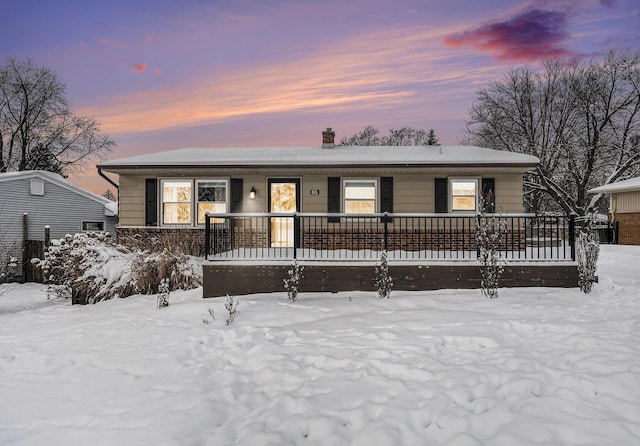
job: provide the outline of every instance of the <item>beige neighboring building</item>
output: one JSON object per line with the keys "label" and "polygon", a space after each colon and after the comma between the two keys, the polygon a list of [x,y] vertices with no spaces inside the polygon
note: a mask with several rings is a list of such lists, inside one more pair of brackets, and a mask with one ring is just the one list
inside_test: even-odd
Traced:
{"label": "beige neighboring building", "polygon": [[640,177],[630,179],[609,184],[594,188],[589,191],[591,193],[607,193],[610,197],[609,220],[618,223],[618,243],[628,245],[640,245]]}

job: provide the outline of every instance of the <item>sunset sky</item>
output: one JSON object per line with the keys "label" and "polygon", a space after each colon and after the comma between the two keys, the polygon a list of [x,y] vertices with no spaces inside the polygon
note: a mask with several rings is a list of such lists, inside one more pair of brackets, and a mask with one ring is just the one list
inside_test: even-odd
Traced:
{"label": "sunset sky", "polygon": [[[640,50],[640,0],[436,0],[277,1],[103,0],[1,0],[0,57],[32,58],[37,64],[53,68],[67,84],[69,97],[77,113],[95,117],[118,145],[109,159],[184,147],[321,145],[321,129],[334,127],[338,139],[371,124],[383,131],[404,126],[434,129],[442,144],[456,144],[464,135],[464,123],[475,92],[490,81],[502,79],[508,69],[526,64],[536,68],[545,57],[592,58],[613,47]],[[99,194],[110,186],[98,178],[92,166],[84,175],[69,179]]]}

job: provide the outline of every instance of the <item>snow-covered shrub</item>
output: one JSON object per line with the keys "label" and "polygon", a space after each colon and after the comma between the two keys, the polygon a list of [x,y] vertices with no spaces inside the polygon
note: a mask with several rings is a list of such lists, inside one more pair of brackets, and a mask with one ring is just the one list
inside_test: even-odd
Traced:
{"label": "snow-covered shrub", "polygon": [[159,292],[158,285],[163,278],[168,280],[169,289],[191,289],[200,285],[200,278],[194,271],[188,256],[166,250],[155,252],[151,249],[142,250],[138,247],[132,247],[117,243],[108,233],[89,232],[70,235],[58,240],[54,240],[45,252],[44,258],[35,262],[43,271],[48,284],[67,286],[89,303],[94,303],[116,297],[125,297],[138,293],[154,294]]}
{"label": "snow-covered shrub", "polygon": [[193,232],[179,229],[169,229],[158,233],[130,233],[119,237],[120,243],[133,249],[142,251],[149,250],[155,252],[159,252],[165,250],[186,255],[199,256],[204,255],[204,234],[197,231]]}
{"label": "snow-covered shrub", "polygon": [[0,266],[0,283],[8,282],[15,279],[18,267],[18,259],[13,256],[7,255],[7,257]]}
{"label": "snow-covered shrub", "polygon": [[174,252],[163,247],[160,251],[146,250],[136,250],[131,254],[130,266],[138,292],[145,294],[154,294],[160,292],[158,279],[167,279],[170,289],[174,290],[179,289],[191,289],[195,288],[201,284],[201,278],[193,271],[193,267],[188,256],[179,252]]}
{"label": "snow-covered shrub", "polygon": [[235,297],[227,295],[225,301],[225,308],[228,313],[226,320],[226,325],[230,325],[234,321],[236,317],[239,313],[238,307],[239,303]]}
{"label": "snow-covered shrub", "polygon": [[49,284],[66,286],[74,290],[78,294],[86,297],[86,303],[93,303],[115,297],[125,297],[137,292],[128,263],[130,259],[130,255],[125,248],[116,244],[112,237],[108,233],[92,232],[68,235],[58,240],[53,240],[51,245],[46,249],[43,259],[36,263],[43,271],[46,280]]}
{"label": "snow-covered shrub", "polygon": [[170,292],[169,285],[169,281],[167,278],[163,278],[158,286],[159,291],[157,297],[157,309],[163,308],[169,306],[169,298]]}
{"label": "snow-covered shrub", "polygon": [[576,257],[578,262],[579,286],[581,291],[588,294],[592,291],[593,286],[597,279],[597,264],[600,249],[598,237],[591,230],[587,229],[579,233],[576,246]]}
{"label": "snow-covered shrub", "polygon": [[378,265],[376,265],[376,279],[375,283],[379,299],[389,298],[390,297],[393,284],[393,281],[390,275],[389,270],[387,250],[383,250],[381,254],[380,261]]}
{"label": "snow-covered shrub", "polygon": [[295,259],[287,273],[289,278],[284,279],[284,286],[287,291],[288,295],[288,301],[292,303],[296,302],[298,299],[298,293],[300,281],[303,277],[302,272],[304,268],[299,262],[299,260]]}
{"label": "snow-covered shrub", "polygon": [[72,295],[72,291],[70,287],[66,285],[50,284],[47,285],[46,293],[47,295],[47,300],[57,301],[61,301],[71,299]]}
{"label": "snow-covered shrub", "polygon": [[482,211],[476,216],[476,231],[475,236],[481,275],[481,287],[482,293],[486,298],[493,299],[498,297],[498,289],[504,268],[500,256],[500,249],[502,240],[507,224],[505,219],[494,216],[488,216]]}

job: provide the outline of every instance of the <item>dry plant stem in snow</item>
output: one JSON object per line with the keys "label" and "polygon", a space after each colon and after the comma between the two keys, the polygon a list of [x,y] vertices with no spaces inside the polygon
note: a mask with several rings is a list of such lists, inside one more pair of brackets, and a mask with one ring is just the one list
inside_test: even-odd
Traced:
{"label": "dry plant stem in snow", "polygon": [[209,315],[214,322],[215,320],[215,316],[213,308],[208,308],[208,315],[203,313],[202,316],[202,320],[203,324],[209,324]]}
{"label": "dry plant stem in snow", "polygon": [[[238,307],[239,303],[235,297],[227,295],[225,299],[225,308],[228,313],[226,320],[226,325],[230,325],[234,321],[236,317],[239,313]],[[211,311],[210,309],[210,313],[212,313]]]}

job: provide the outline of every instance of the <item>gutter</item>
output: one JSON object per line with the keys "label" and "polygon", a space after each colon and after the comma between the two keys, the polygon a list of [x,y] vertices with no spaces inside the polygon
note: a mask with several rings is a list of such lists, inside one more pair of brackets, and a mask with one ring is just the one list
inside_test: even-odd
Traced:
{"label": "gutter", "polygon": [[104,179],[109,183],[115,187],[118,194],[119,197],[119,185],[112,180],[103,173],[101,168],[99,167],[97,167],[97,171],[98,175]]}
{"label": "gutter", "polygon": [[[358,163],[350,164],[346,163],[338,164],[265,164],[185,164],[172,164],[168,163],[160,164],[115,164],[107,166],[109,170],[151,169],[184,168],[211,168],[256,169],[281,168],[298,169],[302,168],[323,169],[348,168],[397,168],[402,167],[425,168],[455,168],[457,167],[468,168],[472,167],[477,168],[522,168],[529,169],[538,167],[540,164],[532,163],[472,163],[467,162],[463,163]],[[99,174],[102,169],[98,168]]]}

